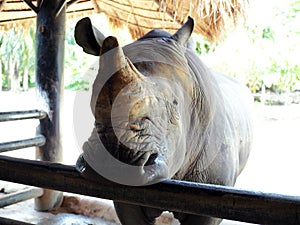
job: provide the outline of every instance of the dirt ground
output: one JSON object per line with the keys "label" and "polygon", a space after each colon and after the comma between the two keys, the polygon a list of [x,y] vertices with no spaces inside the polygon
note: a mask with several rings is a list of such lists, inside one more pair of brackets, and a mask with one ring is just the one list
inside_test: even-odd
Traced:
{"label": "dirt ground", "polygon": [[[300,105],[294,104],[279,106],[267,106],[259,104],[255,104],[255,118],[254,123],[255,127],[253,148],[247,165],[245,169],[238,179],[236,187],[244,189],[300,196],[300,180],[299,176],[300,166],[299,162],[300,154],[300,141],[299,137],[300,119]],[[88,224],[111,225],[116,224],[116,218],[111,201],[86,197],[82,196],[76,196],[80,199],[81,209],[79,210],[82,215],[78,215],[61,210],[59,214],[36,212],[33,207],[33,200],[29,200],[12,206],[5,207],[0,209],[0,217],[5,217],[24,221],[34,224],[58,224],[75,225]],[[64,113],[63,128],[64,140],[68,140],[63,143],[64,151],[64,163],[73,165],[80,153],[73,130],[73,112],[74,92],[66,91],[64,102]],[[34,97],[34,90],[28,92],[20,93],[0,92],[0,111],[23,110],[37,108],[37,104]],[[0,142],[32,137],[35,133],[37,121],[27,120],[29,121],[10,122],[0,123]],[[35,152],[33,148],[29,148],[8,153],[6,155],[31,159],[34,159]],[[24,187],[13,184],[4,182],[0,182],[0,189],[6,192],[11,192]],[[166,215],[160,222],[161,225],[179,224],[171,219],[170,215]],[[229,221],[224,220],[222,225],[240,225],[245,223]],[[91,208],[98,209],[92,212]],[[75,196],[71,194],[65,194],[68,196]]]}

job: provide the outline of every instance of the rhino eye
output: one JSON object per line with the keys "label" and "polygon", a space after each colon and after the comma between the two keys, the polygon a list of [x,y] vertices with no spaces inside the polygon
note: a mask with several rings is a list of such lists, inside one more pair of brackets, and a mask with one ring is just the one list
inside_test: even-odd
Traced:
{"label": "rhino eye", "polygon": [[179,113],[177,107],[176,107],[178,103],[177,100],[174,100],[172,105],[171,102],[168,102],[168,104],[166,106],[169,117],[169,122],[170,120],[171,124],[176,125],[178,124],[179,117]]}
{"label": "rhino eye", "polygon": [[162,41],[163,41],[167,43],[172,43],[173,40],[172,39],[168,37],[164,37],[163,39],[162,37]]}

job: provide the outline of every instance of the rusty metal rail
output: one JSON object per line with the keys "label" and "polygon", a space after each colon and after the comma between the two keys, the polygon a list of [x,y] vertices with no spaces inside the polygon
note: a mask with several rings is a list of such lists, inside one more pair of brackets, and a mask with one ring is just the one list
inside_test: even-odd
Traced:
{"label": "rusty metal rail", "polygon": [[39,135],[33,138],[26,139],[15,141],[0,143],[0,153],[24,148],[36,146],[42,146],[45,144],[46,140],[46,139],[43,135]]}
{"label": "rusty metal rail", "polygon": [[5,196],[0,197],[0,208],[17,203],[23,201],[33,198],[39,197],[43,195],[43,189],[39,188],[31,187],[33,188],[29,188],[12,193],[4,195]]}
{"label": "rusty metal rail", "polygon": [[12,121],[16,120],[33,119],[42,119],[46,117],[47,116],[46,112],[39,110],[29,110],[27,111],[20,111],[4,112],[0,112],[0,122]]}
{"label": "rusty metal rail", "polygon": [[249,191],[214,185],[202,184],[171,180],[167,180],[161,183],[149,186],[141,187],[133,187],[116,184],[99,177],[99,180],[95,181],[86,180],[76,171],[75,167],[55,163],[27,160],[1,156],[0,159],[0,179],[39,187],[52,189],[114,200],[127,203],[140,205],[199,215],[207,215],[222,218],[253,223],[268,224],[300,224],[300,197]]}
{"label": "rusty metal rail", "polygon": [[[6,142],[0,143],[0,153],[19,149],[36,146],[43,146],[46,142],[46,138],[42,135],[38,135],[38,136],[31,138],[21,140]],[[43,119],[47,117],[47,113],[45,111],[37,110],[28,110],[26,111],[20,111],[4,112],[0,112],[0,122],[4,122],[20,120],[31,119]]]}
{"label": "rusty metal rail", "polygon": [[[36,198],[42,196],[44,192],[42,188],[28,188],[25,190],[21,190],[14,193],[4,195],[0,197],[0,208],[23,201],[33,198]],[[21,140],[12,141],[0,143],[0,153],[6,152],[19,149],[36,146],[42,146],[46,144],[46,139],[44,135],[40,134],[35,137]],[[47,113],[43,111],[39,110],[28,110],[26,111],[0,112],[0,122],[4,122],[20,120],[31,119],[37,119],[41,120],[47,118]],[[11,220],[11,219],[0,218],[0,223],[4,225],[7,224],[27,224],[20,221]]]}

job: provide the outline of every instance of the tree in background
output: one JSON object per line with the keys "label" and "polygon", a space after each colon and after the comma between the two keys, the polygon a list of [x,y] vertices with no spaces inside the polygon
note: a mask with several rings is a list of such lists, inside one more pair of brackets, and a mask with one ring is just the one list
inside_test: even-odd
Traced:
{"label": "tree in background", "polygon": [[[299,43],[300,35],[300,17],[299,13],[300,9],[300,0],[278,1],[257,1],[257,8],[255,5],[250,13],[246,24],[241,24],[236,31],[229,33],[227,39],[217,47],[206,48],[211,50],[207,53],[202,55],[203,60],[213,68],[238,78],[250,88],[253,93],[262,92],[265,88],[268,91],[279,93],[300,91],[300,76],[299,57],[300,47]],[[251,4],[255,4],[254,0]]]}
{"label": "tree in background", "polygon": [[16,91],[23,90],[27,90],[29,86],[34,86],[35,78],[35,35],[34,26],[30,26],[27,30],[18,29],[14,28],[7,31],[2,31],[0,34],[0,53],[1,67],[0,65],[1,73],[1,89],[8,90]]}

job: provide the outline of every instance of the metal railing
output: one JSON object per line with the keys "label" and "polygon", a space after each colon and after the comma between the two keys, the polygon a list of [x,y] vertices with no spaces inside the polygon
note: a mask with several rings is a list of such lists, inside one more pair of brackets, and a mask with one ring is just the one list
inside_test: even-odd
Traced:
{"label": "metal railing", "polygon": [[[13,141],[0,143],[0,153],[30,147],[38,146],[42,146],[46,143],[46,138],[42,135],[40,134],[35,137],[27,139]],[[20,120],[31,119],[41,119],[39,120],[46,118],[47,115],[46,112],[38,110],[30,110],[26,111],[22,111],[4,112],[0,112],[0,122],[4,122]]]}
{"label": "metal railing", "polygon": [[113,200],[128,203],[186,213],[197,215],[205,215],[227,219],[262,224],[300,224],[300,197],[241,190],[229,187],[172,180],[168,180],[154,185],[139,187],[125,186],[108,181],[101,177],[95,181],[88,180],[84,179],[74,166],[69,166],[56,163],[22,159],[18,159],[2,156],[0,158],[0,179],[38,187],[57,190]]}
{"label": "metal railing", "polygon": [[29,110],[27,111],[20,111],[4,112],[0,112],[0,122],[12,121],[16,120],[33,119],[42,119],[46,117],[47,116],[46,112],[39,110]]}
{"label": "metal railing", "polygon": [[32,187],[34,188],[27,188],[23,190],[18,191],[14,193],[3,195],[5,196],[0,197],[0,208],[14,204],[20,202],[30,199],[42,196],[43,194],[43,190],[40,188],[36,188]]}
{"label": "metal railing", "polygon": [[[39,197],[43,195],[43,189],[34,187],[30,187],[32,188],[28,188],[16,192],[4,195],[0,197],[0,208],[30,199]],[[0,143],[0,153],[6,152],[14,150],[20,149],[37,146],[43,146],[46,142],[46,138],[40,134],[35,137],[21,140],[12,141]],[[31,119],[43,119],[47,116],[46,112],[38,110],[30,110],[26,111],[1,112],[0,113],[0,122],[4,122],[20,120]],[[5,218],[0,218],[0,224],[29,224]],[[3,172],[6,172],[7,168],[4,168]]]}
{"label": "metal railing", "polygon": [[37,135],[37,136],[32,138],[8,142],[0,143],[0,153],[20,149],[37,146],[42,146],[45,144],[46,140],[44,136],[42,135]]}

